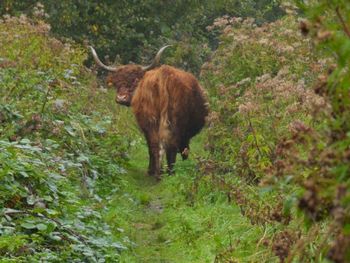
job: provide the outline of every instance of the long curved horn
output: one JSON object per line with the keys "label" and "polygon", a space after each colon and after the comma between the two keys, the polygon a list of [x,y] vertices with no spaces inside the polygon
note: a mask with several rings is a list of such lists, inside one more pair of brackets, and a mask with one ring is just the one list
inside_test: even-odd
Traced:
{"label": "long curved horn", "polygon": [[108,66],[102,63],[97,54],[95,50],[92,46],[88,46],[90,49],[92,53],[94,59],[97,64],[101,67],[109,71],[116,71],[117,69],[117,67],[114,67]]}
{"label": "long curved horn", "polygon": [[163,47],[158,51],[158,52],[155,57],[153,61],[150,65],[142,67],[143,70],[145,71],[150,70],[157,66],[159,64],[160,58],[164,50],[169,47],[173,45],[167,45]]}

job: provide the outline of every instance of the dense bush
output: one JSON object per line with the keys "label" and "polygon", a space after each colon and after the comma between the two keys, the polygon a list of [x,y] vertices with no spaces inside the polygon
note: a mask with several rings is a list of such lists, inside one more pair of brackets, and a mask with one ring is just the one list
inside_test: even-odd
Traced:
{"label": "dense bush", "polygon": [[[276,233],[267,239],[274,253],[284,262],[305,262],[313,259],[318,262],[323,262],[329,259],[335,262],[350,262],[349,209],[349,98],[349,75],[350,48],[349,4],[345,1],[297,1],[303,12],[309,19],[296,19],[293,15],[258,28],[253,21],[227,17],[219,18],[209,30],[219,27],[223,30],[222,43],[211,62],[204,65],[202,73],[204,82],[210,94],[213,110],[210,120],[207,148],[210,152],[210,162],[206,162],[203,167],[207,172],[220,171],[213,179],[216,185],[238,204],[242,207],[242,213],[252,219],[254,223],[275,225]],[[286,11],[290,14],[296,13],[294,7],[289,4]],[[274,221],[287,225],[281,228]],[[305,214],[295,213],[297,209]],[[302,222],[307,227],[301,228]]]}
{"label": "dense bush", "polygon": [[108,259],[115,262],[123,245],[112,234],[110,227],[103,219],[107,209],[101,202],[101,198],[108,196],[114,181],[114,192],[124,183],[118,179],[128,158],[127,149],[131,141],[124,132],[121,123],[114,120],[122,118],[123,114],[115,112],[113,95],[97,86],[95,77],[82,65],[86,57],[85,50],[73,44],[63,43],[49,36],[49,25],[42,22],[35,23],[22,15],[18,18],[6,16],[0,23],[0,122],[0,257],[18,262],[35,262],[39,261],[52,262],[102,262]]}
{"label": "dense bush", "polygon": [[[227,19],[223,18],[221,24],[225,26],[221,47],[216,53],[214,60],[204,65],[202,73],[204,82],[212,99],[212,105],[215,110],[211,117],[210,136],[220,139],[209,149],[215,158],[221,160],[220,166],[223,171],[234,171],[241,176],[259,181],[266,173],[266,169],[274,163],[276,159],[275,147],[282,138],[293,132],[294,121],[317,124],[317,118],[311,114],[316,111],[315,107],[325,108],[326,104],[325,100],[318,96],[307,86],[317,78],[317,74],[326,67],[326,60],[318,60],[312,50],[310,39],[303,39],[297,31],[297,24],[293,16],[257,28],[252,20],[231,19],[232,26],[227,24]],[[230,140],[234,137],[233,143],[227,144],[222,138]]]}
{"label": "dense bush", "polygon": [[87,1],[83,0],[73,1],[54,1],[48,0],[44,2],[45,6],[37,5],[37,0],[23,1],[5,0],[0,7],[0,14],[8,13],[15,14],[24,12],[46,20],[52,25],[53,32],[60,36],[72,38],[78,42],[82,43],[87,41],[97,47],[98,52],[103,56],[108,55],[110,60],[125,63],[130,61],[147,63],[157,49],[162,45],[171,43],[176,45],[172,58],[169,62],[198,73],[200,66],[208,57],[210,48],[216,47],[215,34],[206,32],[205,28],[217,17],[226,14],[240,16],[251,16],[257,18],[261,22],[275,19],[282,13],[278,6],[279,1],[272,0],[246,1],[230,0],[210,1],[206,0],[196,1],[181,0],[171,1],[105,1]]}
{"label": "dense bush", "polygon": [[349,190],[350,182],[350,164],[349,160],[350,146],[350,126],[349,122],[350,114],[350,101],[349,97],[350,77],[350,3],[346,1],[296,1],[310,20],[301,21],[301,30],[312,37],[315,45],[333,59],[334,63],[327,73],[320,75],[315,91],[326,99],[331,107],[332,117],[327,120],[326,136],[328,140],[326,146],[317,149],[314,154],[318,157],[313,165],[315,172],[310,176],[305,184],[306,191],[300,202],[300,206],[309,217],[330,220],[331,222],[328,227],[329,237],[333,242],[324,246],[329,258],[336,262],[350,262],[350,194]]}
{"label": "dense bush", "polygon": [[212,61],[203,65],[202,78],[210,96],[213,111],[209,119],[209,124],[207,148],[210,153],[208,162],[204,162],[203,170],[214,174],[212,184],[227,193],[229,200],[233,200],[242,208],[242,214],[249,218],[253,224],[269,225],[275,231],[261,238],[282,261],[292,259],[304,262],[305,258],[315,257],[321,260],[325,255],[322,250],[315,252],[300,240],[311,240],[318,246],[318,239],[326,230],[318,224],[311,230],[299,226],[309,220],[297,215],[296,209],[303,194],[305,179],[319,172],[313,163],[317,160],[314,152],[325,147],[329,139],[324,133],[330,113],[330,106],[326,99],[314,92],[312,87],[318,80],[319,75],[327,70],[333,59],[327,59],[313,49],[313,43],[311,39],[303,37],[293,10],[288,7],[287,12],[292,14],[280,20],[259,27],[250,19],[224,17],[217,20],[209,30],[219,27],[223,30],[221,44]]}

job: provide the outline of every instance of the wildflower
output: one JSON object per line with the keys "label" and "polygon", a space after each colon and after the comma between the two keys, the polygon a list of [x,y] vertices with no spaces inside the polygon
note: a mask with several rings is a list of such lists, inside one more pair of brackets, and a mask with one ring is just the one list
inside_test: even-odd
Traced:
{"label": "wildflower", "polygon": [[53,104],[54,104],[54,106],[58,111],[63,109],[66,103],[66,101],[61,99],[56,99],[58,100],[55,100]]}
{"label": "wildflower", "polygon": [[234,20],[234,22],[238,23],[242,23],[243,22],[243,18],[241,17],[237,17],[233,18]]}
{"label": "wildflower", "polygon": [[286,46],[282,48],[281,47],[282,52],[284,52],[288,53],[288,52],[292,53],[294,50],[293,46]]}
{"label": "wildflower", "polygon": [[236,84],[237,86],[241,86],[247,83],[251,82],[251,78],[249,77],[244,79],[243,79]]}
{"label": "wildflower", "polygon": [[234,40],[236,40],[238,42],[243,42],[249,38],[250,37],[244,34],[239,34],[234,36]]}
{"label": "wildflower", "polygon": [[206,121],[208,124],[209,128],[214,127],[216,123],[218,123],[220,120],[220,116],[217,112],[213,111],[206,117]]}
{"label": "wildflower", "polygon": [[282,56],[280,56],[279,59],[282,63],[284,63],[288,61],[288,59],[286,57]]}
{"label": "wildflower", "polygon": [[301,107],[300,103],[296,102],[292,103],[294,104],[289,105],[286,109],[286,111],[290,114],[296,113],[296,112],[300,111],[300,105]]}
{"label": "wildflower", "polygon": [[4,20],[7,21],[11,19],[11,16],[8,14],[4,14],[6,15],[3,15]]}
{"label": "wildflower", "polygon": [[324,41],[329,39],[330,37],[331,39],[332,33],[330,31],[326,31],[320,30],[317,32],[317,37],[320,41]]}
{"label": "wildflower", "polygon": [[232,27],[230,26],[226,26],[223,31],[223,34],[226,35],[232,32]]}
{"label": "wildflower", "polygon": [[44,7],[45,6],[41,3],[39,2],[34,6],[33,11],[33,16],[37,18],[47,18],[50,16],[45,12]]}
{"label": "wildflower", "polygon": [[21,14],[19,18],[19,23],[22,24],[27,24],[28,22],[27,16],[23,14]]}
{"label": "wildflower", "polygon": [[316,94],[312,91],[310,91],[306,94],[304,103],[307,108],[312,111],[317,111],[326,106],[326,102],[324,98]]}
{"label": "wildflower", "polygon": [[238,107],[238,109],[239,113],[243,115],[246,115],[250,113],[255,110],[256,110],[257,106],[255,105],[251,102],[247,102],[243,104],[240,104]]}
{"label": "wildflower", "polygon": [[292,47],[295,48],[295,49],[300,47],[301,45],[301,43],[300,42],[296,42],[292,44]]}
{"label": "wildflower", "polygon": [[281,68],[277,74],[277,77],[280,78],[282,78],[288,75],[289,71],[289,67],[288,66],[284,66],[282,69]]}
{"label": "wildflower", "polygon": [[263,38],[261,39],[257,42],[263,45],[268,45],[269,44],[269,40],[265,38]]}
{"label": "wildflower", "polygon": [[307,126],[303,122],[299,120],[296,120],[289,124],[289,130],[293,135],[297,135],[299,133],[307,133],[312,130],[311,129],[311,128]]}
{"label": "wildflower", "polygon": [[214,28],[214,26],[212,25],[208,26],[207,25],[206,29],[208,32],[212,31]]}
{"label": "wildflower", "polygon": [[255,23],[255,19],[253,18],[247,18],[243,21],[243,25],[247,26],[248,27],[254,26],[252,25]]}
{"label": "wildflower", "polygon": [[269,74],[265,74],[261,76],[256,79],[258,81],[256,82],[261,82],[261,83],[265,82],[269,79],[271,79],[271,75]]}
{"label": "wildflower", "polygon": [[51,31],[51,26],[48,24],[42,21],[39,21],[37,25],[37,31],[44,34],[49,33],[50,29]]}

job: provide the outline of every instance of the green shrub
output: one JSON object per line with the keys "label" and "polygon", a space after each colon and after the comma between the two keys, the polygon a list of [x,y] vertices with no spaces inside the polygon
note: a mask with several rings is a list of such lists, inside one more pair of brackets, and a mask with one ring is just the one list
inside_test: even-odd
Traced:
{"label": "green shrub", "polygon": [[328,139],[323,132],[330,114],[328,101],[314,92],[312,87],[318,80],[318,75],[326,71],[332,60],[326,58],[313,49],[312,40],[301,35],[297,18],[292,14],[281,19],[258,27],[253,20],[225,17],[217,19],[210,31],[220,26],[223,30],[221,44],[212,61],[203,65],[201,76],[211,99],[212,112],[209,121],[207,148],[209,152],[209,161],[203,163],[203,170],[213,173],[212,184],[225,193],[241,207],[242,214],[250,219],[253,224],[267,225],[276,230],[274,234],[263,237],[275,255],[283,262],[290,256],[303,262],[303,255],[307,258],[315,257],[324,258],[324,254],[320,251],[316,252],[306,246],[296,245],[302,239],[314,240],[316,246],[320,245],[319,238],[328,230],[316,223],[312,230],[300,226],[305,219],[297,213],[299,199],[303,196],[305,179],[318,172],[312,164],[316,141],[318,149],[324,148]]}
{"label": "green shrub", "polygon": [[[350,112],[349,87],[350,81],[350,3],[346,1],[296,1],[309,20],[302,20],[300,26],[304,34],[308,34],[313,39],[313,43],[328,56],[334,59],[334,63],[325,74],[320,75],[315,90],[329,102],[331,108],[332,116],[328,119],[324,134],[327,138],[327,144],[323,147],[317,147],[314,154],[318,156],[313,165],[315,171],[305,184],[305,192],[298,205],[312,221],[315,217],[319,220],[330,220],[331,222],[328,226],[329,235],[323,238],[327,241],[322,248],[327,254],[328,258],[335,262],[350,262],[350,236],[349,232],[350,218],[350,194],[349,189],[350,179],[349,175],[350,167],[348,158],[350,143],[349,136],[350,126],[349,122]],[[319,144],[315,140],[314,145]]]}
{"label": "green shrub", "polygon": [[170,61],[195,73],[199,73],[199,67],[209,56],[208,50],[202,46],[216,47],[215,34],[207,32],[205,28],[212,23],[215,18],[226,14],[245,17],[249,16],[256,17],[260,23],[278,18],[282,12],[279,8],[279,1],[271,0],[261,0],[257,1],[247,0],[222,0],[213,2],[209,0],[193,1],[186,0],[166,1],[120,1],[114,2],[90,0],[66,1],[45,0],[44,6],[35,0],[24,1],[5,0],[0,7],[0,14],[20,14],[24,12],[34,16],[39,19],[46,19],[52,26],[53,32],[59,36],[71,38],[80,43],[88,42],[96,47],[98,52],[102,57],[109,56],[109,60],[125,63],[132,61],[139,63],[148,63],[157,49],[161,46],[168,43],[179,45]]}
{"label": "green shrub", "polygon": [[7,16],[0,22],[0,104],[0,255],[2,259],[14,259],[18,262],[38,261],[61,262],[75,261],[79,262],[116,261],[120,252],[124,247],[121,240],[116,240],[109,225],[104,221],[103,217],[107,210],[100,202],[110,194],[111,187],[116,189],[124,183],[117,176],[125,172],[123,168],[128,160],[127,150],[132,140],[126,134],[122,123],[126,112],[116,108],[112,92],[99,88],[94,75],[82,65],[87,56],[84,49],[73,43],[64,43],[49,36],[49,25],[31,20],[22,15],[18,18]]}

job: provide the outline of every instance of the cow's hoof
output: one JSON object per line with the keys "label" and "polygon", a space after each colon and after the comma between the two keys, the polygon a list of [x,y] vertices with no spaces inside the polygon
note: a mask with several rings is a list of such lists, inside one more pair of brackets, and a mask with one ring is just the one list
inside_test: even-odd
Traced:
{"label": "cow's hoof", "polygon": [[186,147],[181,153],[182,159],[184,160],[188,159],[189,153],[189,149]]}

